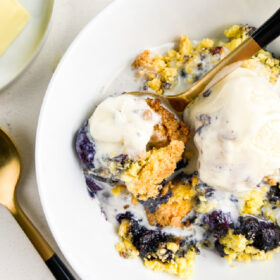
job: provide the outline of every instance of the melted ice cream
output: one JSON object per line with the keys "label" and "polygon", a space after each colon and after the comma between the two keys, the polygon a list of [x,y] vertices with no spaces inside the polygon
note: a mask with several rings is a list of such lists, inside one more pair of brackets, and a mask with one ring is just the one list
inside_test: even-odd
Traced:
{"label": "melted ice cream", "polygon": [[185,112],[185,119],[195,132],[194,141],[199,154],[197,165],[201,180],[210,185],[216,188],[232,192],[240,192],[249,190],[259,184],[265,175],[269,175],[276,169],[280,167],[280,99],[278,93],[274,87],[266,81],[260,78],[252,71],[240,68],[220,82],[209,92],[199,97]]}
{"label": "melted ice cream", "polygon": [[154,127],[160,120],[160,116],[153,111],[147,104],[144,99],[140,99],[131,95],[122,95],[115,97],[109,97],[99,104],[89,121],[90,133],[96,142],[97,150],[96,158],[108,157],[114,157],[123,154],[125,154],[134,159],[142,153],[146,151],[146,146],[152,136]]}

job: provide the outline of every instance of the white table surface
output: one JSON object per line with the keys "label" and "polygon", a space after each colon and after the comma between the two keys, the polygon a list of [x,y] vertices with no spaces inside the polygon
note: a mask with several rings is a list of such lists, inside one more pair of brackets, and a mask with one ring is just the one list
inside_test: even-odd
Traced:
{"label": "white table surface", "polygon": [[[29,217],[41,232],[60,257],[62,256],[52,236],[47,224],[41,205],[38,192],[35,173],[34,158],[35,140],[36,130],[40,109],[44,95],[57,63],[79,31],[102,9],[112,0],[56,0],[53,18],[50,31],[46,42],[37,58],[27,70],[15,81],[6,89],[0,92],[0,126],[4,128],[14,139],[18,146],[22,156],[23,164],[23,170],[21,179],[18,188],[18,192],[19,202]],[[54,279],[48,269],[22,231],[5,208],[0,207],[0,279],[11,280],[41,280]]]}

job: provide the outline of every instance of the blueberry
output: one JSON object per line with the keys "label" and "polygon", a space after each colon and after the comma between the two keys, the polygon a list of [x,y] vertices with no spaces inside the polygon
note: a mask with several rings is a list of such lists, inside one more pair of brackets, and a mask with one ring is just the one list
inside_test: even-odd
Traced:
{"label": "blueberry", "polygon": [[224,245],[223,245],[218,241],[220,240],[216,240],[214,245],[215,247],[215,248],[221,257],[225,257],[226,255],[224,251],[224,247],[225,249]]}
{"label": "blueberry", "polygon": [[230,213],[223,213],[223,212],[219,210],[215,210],[210,214],[205,215],[203,218],[202,223],[207,227],[210,232],[212,232],[213,236],[217,238],[220,238],[226,235],[229,229],[233,226],[233,222]]}
{"label": "blueberry", "polygon": [[255,218],[250,216],[245,216],[247,217],[239,217],[239,223],[240,225],[235,229],[235,233],[238,234],[243,234],[247,239],[254,240],[259,230],[259,223],[258,219]]}
{"label": "blueberry", "polygon": [[234,202],[235,203],[239,202],[238,201],[238,200],[235,195],[232,194],[230,197],[230,201]]}
{"label": "blueberry", "polygon": [[261,222],[260,225],[260,230],[256,236],[254,241],[253,246],[261,250],[267,251],[272,250],[278,247],[279,246],[280,236],[280,231],[278,226],[272,223]]}
{"label": "blueberry", "polygon": [[212,196],[214,192],[214,189],[202,181],[200,181],[196,186],[196,190],[198,195],[201,196],[201,195],[204,196],[208,198]]}
{"label": "blueberry", "polygon": [[260,250],[268,251],[276,248],[279,246],[280,238],[280,230],[279,226],[271,222],[257,219],[257,218],[249,216],[239,217],[239,223],[235,230],[235,234],[242,234],[249,240],[253,241],[252,246]]}
{"label": "blueberry", "polygon": [[202,63],[198,63],[197,66],[197,67],[200,71],[203,67],[203,64]]}
{"label": "blueberry", "polygon": [[205,194],[204,194],[206,198],[207,198],[211,197],[214,193],[214,189],[211,187],[205,184],[203,184],[205,189]]}
{"label": "blueberry", "polygon": [[78,132],[76,138],[76,150],[79,157],[82,163],[89,169],[94,168],[94,162],[93,164],[95,153],[95,146],[93,141],[89,139],[88,134],[88,122],[87,120]]}
{"label": "blueberry", "polygon": [[170,189],[167,194],[163,195],[159,194],[156,198],[149,198],[145,201],[140,200],[140,202],[144,207],[146,209],[151,213],[155,213],[156,210],[161,204],[166,203],[167,203],[169,199],[172,195],[172,193]]}
{"label": "blueberry", "polygon": [[120,154],[122,155],[119,155],[110,159],[110,161],[116,162],[121,164],[123,166],[127,160],[128,159],[128,155],[124,154]]}
{"label": "blueberry", "polygon": [[178,170],[183,168],[187,166],[188,162],[188,160],[185,160],[183,159],[178,162],[177,163],[175,171],[179,171]]}
{"label": "blueberry", "polygon": [[171,83],[166,82],[162,82],[162,87],[165,89],[170,89],[171,87]]}
{"label": "blueberry", "polygon": [[158,230],[149,230],[145,227],[140,225],[138,221],[132,219],[131,222],[130,232],[133,245],[137,248],[141,257],[144,257],[151,253],[156,252],[159,247],[159,244],[169,242],[174,240],[174,239],[171,235],[167,235]]}
{"label": "blueberry", "polygon": [[280,191],[279,184],[275,185],[277,186],[271,186],[269,192],[267,194],[268,199],[271,203],[275,203],[279,201],[280,201]]}
{"label": "blueberry", "polygon": [[202,76],[202,74],[198,74],[200,75],[195,76],[194,81],[195,82],[197,82]]}
{"label": "blueberry", "polygon": [[109,179],[99,176],[95,174],[91,174],[91,177],[98,181],[102,182],[113,183],[117,183]]}
{"label": "blueberry", "polygon": [[191,176],[186,174],[186,173],[182,171],[183,172],[179,172],[174,178],[174,181],[179,181],[188,182]]}
{"label": "blueberry", "polygon": [[88,190],[89,193],[91,197],[95,197],[96,193],[101,190],[102,190],[102,188],[96,184],[96,183],[93,177],[88,174],[85,174],[85,178]]}
{"label": "blueberry", "polygon": [[137,248],[141,257],[144,257],[151,253],[156,252],[159,247],[159,244],[171,241],[175,240],[174,239],[171,235],[167,235],[158,230],[150,230],[143,226],[139,224],[139,221],[135,220],[130,212],[126,212],[126,213],[119,214],[115,217],[120,224],[123,219],[127,219],[131,221],[130,232],[132,244]]}
{"label": "blueberry", "polygon": [[133,218],[133,214],[131,212],[127,211],[127,212],[119,214],[116,216],[116,220],[120,223],[121,223],[123,219],[131,220]]}
{"label": "blueberry", "polygon": [[181,69],[180,71],[180,75],[182,78],[186,78],[187,74],[184,69]]}
{"label": "blueberry", "polygon": [[159,232],[150,230],[146,230],[142,232],[137,241],[138,248],[140,252],[140,256],[144,257],[146,255],[150,252],[152,252],[156,251],[160,242],[163,241],[161,234]]}
{"label": "blueberry", "polygon": [[197,128],[198,129],[194,132],[200,134],[202,129],[207,126],[211,124],[211,116],[210,116],[207,114],[201,114],[198,116],[197,117],[200,121],[201,122],[201,126]]}
{"label": "blueberry", "polygon": [[197,212],[196,212],[193,210],[187,214],[188,215],[184,217],[182,221],[183,224],[187,226],[192,224],[195,223],[195,222],[198,217]]}

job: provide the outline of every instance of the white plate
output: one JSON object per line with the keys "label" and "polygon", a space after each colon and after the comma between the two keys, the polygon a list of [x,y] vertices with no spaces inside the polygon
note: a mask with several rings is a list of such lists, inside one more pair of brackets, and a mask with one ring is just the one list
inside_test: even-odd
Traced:
{"label": "white plate", "polygon": [[23,30],[2,56],[0,56],[0,90],[4,88],[23,72],[38,52],[43,42],[48,29],[49,24],[53,8],[54,0],[18,0],[25,8],[29,12],[30,16],[29,20],[27,24]]}
{"label": "white plate", "polygon": [[[114,2],[87,25],[70,47],[57,69],[47,91],[41,112],[37,134],[36,157],[36,165],[40,196],[49,225],[56,240],[67,259],[82,279],[97,279],[101,280],[116,279],[128,280],[165,279],[176,279],[168,274],[158,274],[147,269],[138,260],[125,260],[120,258],[113,248],[118,239],[111,225],[105,221],[99,210],[97,203],[88,196],[83,176],[74,149],[74,134],[88,116],[99,99],[101,89],[121,67],[143,49],[154,47],[173,40],[180,34],[187,34],[195,40],[206,36],[213,37],[219,36],[224,28],[235,23],[247,23],[257,26],[270,16],[279,6],[279,0],[210,0],[119,0]],[[254,262],[250,264],[237,264],[234,269],[222,259],[212,253],[204,253],[197,258],[194,279],[236,279],[273,280],[279,272],[280,254],[268,262]],[[279,39],[274,45],[274,50],[280,50]]]}

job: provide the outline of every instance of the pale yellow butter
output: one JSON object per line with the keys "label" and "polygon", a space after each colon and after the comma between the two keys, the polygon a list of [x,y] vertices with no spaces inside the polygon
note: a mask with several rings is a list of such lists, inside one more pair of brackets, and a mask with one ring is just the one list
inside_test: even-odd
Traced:
{"label": "pale yellow butter", "polygon": [[0,57],[4,53],[9,46],[21,32],[25,26],[29,18],[29,14],[25,8],[16,0],[0,0]]}

